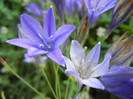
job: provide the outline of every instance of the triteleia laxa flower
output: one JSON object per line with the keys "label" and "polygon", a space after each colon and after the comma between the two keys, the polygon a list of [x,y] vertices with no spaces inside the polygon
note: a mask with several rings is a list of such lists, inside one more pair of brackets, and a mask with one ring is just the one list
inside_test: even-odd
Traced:
{"label": "triteleia laxa flower", "polygon": [[71,44],[70,53],[71,60],[68,58],[64,56],[63,56],[66,66],[67,70],[66,68],[65,72],[75,77],[78,83],[79,90],[83,84],[94,88],[100,89],[104,89],[104,86],[102,84],[96,77],[98,77],[104,74],[108,69],[109,65],[109,61],[111,57],[108,53],[108,55],[101,64],[98,64],[99,59],[100,55],[100,46],[101,46],[100,42],[97,44],[95,46],[88,54],[89,55],[85,56],[84,50],[80,44],[75,40],[73,40]]}
{"label": "triteleia laxa flower", "polygon": [[10,44],[11,44],[27,49],[27,55],[28,57],[32,57],[44,54],[47,54],[48,57],[57,63],[63,66],[64,62],[62,58],[62,53],[59,48],[62,43],[67,39],[74,29],[75,27],[72,25],[65,25],[61,26],[56,32],[56,28],[55,23],[53,10],[52,5],[49,9],[44,21],[44,27],[43,29],[39,22],[30,16],[26,14],[22,14],[21,17],[21,25],[23,32],[26,37],[27,38],[21,38],[9,40],[5,41]]}
{"label": "triteleia laxa flower", "polygon": [[102,79],[100,79],[103,84],[104,85],[106,90],[115,95],[118,97],[122,98],[123,99],[133,99],[133,67],[117,66],[113,66],[115,67],[111,67],[111,69],[105,74],[100,78]]}
{"label": "triteleia laxa flower", "polygon": [[116,28],[124,22],[131,16],[133,15],[133,0],[118,0],[117,4],[116,5],[113,10],[112,14],[112,18],[108,29],[106,32],[107,36],[108,35]]}
{"label": "triteleia laxa flower", "polygon": [[115,2],[118,0],[84,0],[85,3],[88,10],[89,23],[91,27],[93,23],[98,19],[101,14],[114,7],[115,6]]}
{"label": "triteleia laxa flower", "polygon": [[124,65],[125,66],[129,66],[130,63],[133,57],[133,47],[132,49],[133,45],[132,47],[133,41],[133,36],[130,37],[126,39],[123,38],[129,33],[127,32],[123,34],[118,40],[113,43],[106,53],[105,56],[106,58],[106,54],[111,54],[112,57],[110,61],[110,67],[114,65],[120,66]]}
{"label": "triteleia laxa flower", "polygon": [[27,7],[25,7],[26,10],[34,15],[39,16],[43,18],[44,14],[46,11],[43,11],[39,5],[33,2],[30,2]]}

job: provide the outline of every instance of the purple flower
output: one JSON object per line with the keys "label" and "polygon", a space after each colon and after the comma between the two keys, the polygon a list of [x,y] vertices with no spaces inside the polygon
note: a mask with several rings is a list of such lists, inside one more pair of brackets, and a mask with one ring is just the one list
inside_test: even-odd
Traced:
{"label": "purple flower", "polygon": [[75,27],[72,25],[65,25],[61,26],[56,32],[56,29],[54,17],[53,10],[52,5],[49,9],[44,21],[44,27],[43,29],[39,22],[30,16],[26,14],[22,14],[21,17],[21,24],[23,32],[26,37],[27,38],[22,38],[14,39],[6,41],[7,43],[15,45],[20,47],[28,49],[27,50],[27,55],[28,57],[32,57],[44,54],[47,54],[48,57],[57,63],[63,66],[64,63],[62,58],[62,54],[59,48],[60,45],[67,39],[74,29]]}
{"label": "purple flower", "polygon": [[101,14],[114,7],[115,6],[115,2],[118,0],[84,0],[85,3],[88,10],[89,23],[91,27],[93,23],[98,19]]}
{"label": "purple flower", "polygon": [[44,12],[39,5],[33,2],[30,2],[27,7],[25,7],[26,10],[34,15],[39,16],[43,18]]}
{"label": "purple flower", "polygon": [[112,31],[124,22],[131,16],[133,15],[133,0],[118,0],[118,1],[114,9],[113,8],[112,18],[108,29],[106,33],[109,35]]}
{"label": "purple flower", "polygon": [[106,74],[105,74],[101,77],[101,81],[105,87],[106,90],[115,95],[122,98],[123,99],[133,99],[133,67],[117,66],[112,67]]}
{"label": "purple flower", "polygon": [[64,58],[63,56],[66,66],[67,70],[66,68],[65,72],[75,77],[78,83],[79,90],[83,84],[84,84],[91,87],[99,89],[104,89],[104,86],[102,84],[96,77],[98,77],[102,75],[107,71],[109,66],[109,62],[110,58],[111,58],[109,54],[108,55],[101,64],[98,64],[99,59],[100,55],[100,44],[101,46],[100,42],[96,45],[95,46],[89,53],[86,57],[84,51],[84,50],[80,44],[75,40],[73,40],[71,44],[70,53],[71,60],[68,58],[64,56]]}
{"label": "purple flower", "polygon": [[115,65],[120,66],[124,65],[125,66],[129,66],[130,63],[133,57],[133,48],[132,50],[133,45],[132,47],[133,41],[133,36],[130,37],[126,39],[122,39],[129,33],[127,32],[123,34],[118,40],[113,43],[106,53],[105,56],[106,58],[106,55],[111,54],[112,57],[110,61],[110,67]]}

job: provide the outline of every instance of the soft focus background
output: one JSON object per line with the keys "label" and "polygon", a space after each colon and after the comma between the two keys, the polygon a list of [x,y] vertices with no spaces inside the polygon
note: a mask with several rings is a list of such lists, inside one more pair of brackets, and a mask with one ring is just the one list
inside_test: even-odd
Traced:
{"label": "soft focus background", "polygon": [[[28,82],[41,92],[43,94],[46,96],[46,99],[53,99],[53,96],[48,86],[48,85],[40,71],[37,68],[37,64],[29,63],[25,63],[24,60],[24,55],[26,52],[26,50],[12,45],[6,44],[5,41],[9,39],[17,38],[18,36],[18,29],[17,24],[19,24],[20,20],[19,21],[20,16],[22,13],[26,13],[31,15],[39,21],[43,22],[40,18],[33,15],[27,12],[24,8],[29,2],[33,1],[39,4],[39,0],[0,0],[0,55],[11,67],[14,70],[22,77]],[[10,72],[3,66],[0,63],[0,92],[4,91],[6,99],[41,99],[40,97],[22,82],[18,79]],[[101,15],[101,16],[94,24],[91,28],[90,31],[89,35],[84,45],[88,48],[86,52],[87,54],[92,47],[99,41],[101,41],[104,36],[103,32],[108,27],[111,17],[112,10]],[[129,19],[123,24],[113,31],[113,32],[103,44],[102,42],[101,55],[100,62],[101,62],[107,50],[114,41],[118,39],[121,35],[127,31],[129,31],[130,36],[133,32],[133,17]],[[92,88],[91,87],[89,97],[90,95],[90,99],[120,99],[106,91],[98,90]],[[69,16],[65,15],[65,23],[68,24],[72,24],[76,27],[74,31],[71,35],[70,40],[75,39],[77,29],[81,20],[81,17],[80,12],[78,16],[73,12],[72,20]],[[54,70],[52,64],[50,64],[51,60],[47,60],[47,61],[43,67],[45,70],[54,89],[55,82],[54,84],[55,77],[54,72]],[[68,77],[64,72],[59,70],[60,80],[60,85],[62,94],[62,98],[65,94],[66,86]],[[56,23],[56,25],[58,28],[61,24],[60,20],[55,10],[54,6],[50,0],[44,0],[44,8],[47,10],[51,4],[53,5]],[[75,80],[74,80],[74,84],[71,96],[72,96],[73,98],[77,91],[77,84]],[[84,89],[83,87],[83,93],[82,95],[87,97],[88,94],[84,94],[85,87]],[[67,47],[68,51],[70,47],[70,42],[69,42]],[[130,65],[133,66],[133,63]],[[72,80],[69,82],[72,83]],[[83,98],[81,99],[85,99],[87,98]],[[74,79],[72,76],[71,78]],[[69,56],[68,53],[67,56]]]}

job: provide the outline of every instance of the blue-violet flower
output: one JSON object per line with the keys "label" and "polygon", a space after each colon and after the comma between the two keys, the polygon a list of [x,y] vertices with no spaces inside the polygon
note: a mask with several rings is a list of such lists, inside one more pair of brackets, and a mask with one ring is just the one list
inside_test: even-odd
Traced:
{"label": "blue-violet flower", "polygon": [[44,54],[47,54],[48,57],[57,63],[63,66],[64,62],[62,57],[62,53],[59,48],[62,43],[67,39],[74,29],[75,28],[74,25],[65,25],[61,26],[56,32],[56,28],[55,23],[53,10],[52,6],[51,6],[48,11],[44,21],[44,27],[43,29],[39,22],[30,16],[26,14],[22,14],[21,17],[21,26],[25,36],[27,37],[25,38],[21,38],[9,40],[5,41],[10,44],[11,44],[27,49],[27,55],[28,57],[32,57]]}
{"label": "blue-violet flower", "polygon": [[101,46],[100,42],[97,44],[95,46],[89,53],[86,57],[84,51],[84,50],[80,44],[75,40],[73,40],[71,44],[70,53],[71,60],[68,58],[64,56],[63,56],[66,66],[67,70],[66,68],[65,72],[75,77],[78,83],[79,90],[83,84],[94,88],[100,89],[104,89],[104,86],[102,84],[96,77],[98,77],[104,74],[108,69],[109,65],[109,61],[111,57],[108,53],[108,55],[101,64],[98,64],[100,53],[100,44]]}
{"label": "blue-violet flower", "polygon": [[98,19],[101,14],[107,11],[115,6],[115,2],[118,0],[84,0],[85,3],[88,10],[89,23],[91,27],[93,23]]}

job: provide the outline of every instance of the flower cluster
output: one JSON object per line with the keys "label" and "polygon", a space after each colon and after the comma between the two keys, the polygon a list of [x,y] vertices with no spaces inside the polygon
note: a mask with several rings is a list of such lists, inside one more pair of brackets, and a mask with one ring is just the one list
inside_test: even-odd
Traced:
{"label": "flower cluster", "polygon": [[[132,15],[133,11],[133,0],[118,0],[120,1],[114,0],[83,0],[87,8],[87,15],[82,20],[78,29],[76,40],[71,40],[70,55],[70,59],[62,54],[60,47],[68,38],[75,29],[75,25],[62,25],[56,30],[54,15],[52,5],[48,10],[46,16],[44,17],[44,11],[36,4],[32,2],[25,8],[27,10],[35,15],[43,17],[44,19],[43,27],[43,29],[41,25],[36,19],[27,14],[22,14],[20,18],[20,24],[19,28],[20,28],[19,38],[9,40],[5,41],[10,44],[15,45],[27,49],[26,57],[32,58],[38,56],[40,59],[40,55],[46,54],[45,58],[41,59],[46,61],[47,61],[47,57],[49,58],[58,64],[66,68],[65,73],[72,75],[76,80],[78,84],[78,88],[81,89],[82,85],[85,85],[93,88],[100,89],[105,89],[111,93],[112,93],[119,97],[125,98],[129,98],[129,99],[133,98],[133,78],[132,80],[133,74],[133,67],[129,67],[133,57],[133,36],[128,38],[124,39],[128,32],[124,33],[120,38],[113,43],[104,56],[103,62],[99,63],[101,47],[101,42],[98,42],[86,56],[84,50],[84,49],[80,43],[84,42],[87,38],[89,31],[89,29],[92,25],[100,16],[103,13],[114,7],[113,13],[110,25],[106,32],[109,34],[117,27]],[[64,14],[65,8],[70,15],[72,15],[73,8],[77,8],[82,9],[82,0],[52,0],[59,15],[61,21],[64,21]],[[24,61],[29,62],[35,62],[35,59],[31,60],[26,58]],[[102,30],[102,32],[104,31],[106,30]]]}

